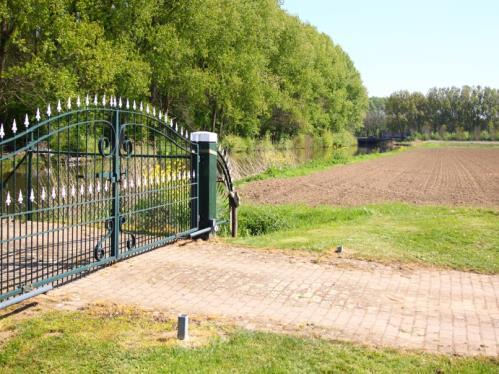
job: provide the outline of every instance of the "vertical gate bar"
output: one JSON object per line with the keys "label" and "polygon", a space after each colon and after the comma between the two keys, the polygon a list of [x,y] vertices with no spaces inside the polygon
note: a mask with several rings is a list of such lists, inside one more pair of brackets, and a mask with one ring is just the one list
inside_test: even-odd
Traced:
{"label": "vertical gate bar", "polygon": [[112,211],[113,221],[113,232],[111,238],[111,255],[117,259],[119,258],[120,232],[120,188],[119,183],[121,175],[120,172],[120,141],[121,137],[120,130],[120,117],[119,109],[114,110],[114,128],[115,132],[114,141],[113,168],[112,185],[113,207]]}

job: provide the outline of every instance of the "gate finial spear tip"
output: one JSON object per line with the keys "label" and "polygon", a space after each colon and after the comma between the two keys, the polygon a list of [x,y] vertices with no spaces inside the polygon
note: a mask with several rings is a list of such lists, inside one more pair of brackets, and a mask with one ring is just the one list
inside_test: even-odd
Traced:
{"label": "gate finial spear tip", "polygon": [[70,110],[72,105],[71,104],[71,99],[69,96],[67,103],[67,109]]}
{"label": "gate finial spear tip", "polygon": [[60,113],[62,109],[61,102],[59,99],[57,105],[56,109],[58,113]]}
{"label": "gate finial spear tip", "polygon": [[29,126],[29,119],[27,114],[26,113],[25,118],[24,124],[27,129]]}
{"label": "gate finial spear tip", "polygon": [[130,107],[129,99],[127,97],[126,102],[126,109],[129,109]]}
{"label": "gate finial spear tip", "polygon": [[51,111],[51,107],[49,102],[47,109],[47,116],[50,117],[52,112]]}
{"label": "gate finial spear tip", "polygon": [[81,103],[80,97],[78,94],[76,103],[78,108],[80,107]]}
{"label": "gate finial spear tip", "polygon": [[143,112],[143,105],[141,100],[139,108],[141,112],[142,110]]}
{"label": "gate finial spear tip", "polygon": [[8,190],[7,192],[6,201],[6,205],[9,206],[11,202],[10,192]]}
{"label": "gate finial spear tip", "polygon": [[136,107],[136,102],[137,101],[133,100],[133,107],[132,105],[133,110],[136,110],[137,106]]}
{"label": "gate finial spear tip", "polygon": [[98,102],[98,96],[99,95],[95,94],[94,99],[94,106],[97,106]]}
{"label": "gate finial spear tip", "polygon": [[12,128],[12,132],[15,134],[17,131],[17,126],[16,121],[14,118]]}
{"label": "gate finial spear tip", "polygon": [[38,122],[40,121],[41,117],[39,108],[38,107],[36,111],[36,115],[35,117]]}
{"label": "gate finial spear tip", "polygon": [[102,106],[104,106],[105,108],[106,104],[106,96],[105,93],[102,97]]}
{"label": "gate finial spear tip", "polygon": [[21,205],[23,201],[23,199],[22,190],[19,191],[19,196],[18,201]]}
{"label": "gate finial spear tip", "polygon": [[122,106],[122,99],[123,98],[119,97],[118,105],[120,109]]}
{"label": "gate finial spear tip", "polygon": [[5,135],[3,124],[2,122],[0,125],[0,139],[3,139]]}
{"label": "gate finial spear tip", "polygon": [[150,113],[149,104],[146,104],[146,113],[149,114]]}

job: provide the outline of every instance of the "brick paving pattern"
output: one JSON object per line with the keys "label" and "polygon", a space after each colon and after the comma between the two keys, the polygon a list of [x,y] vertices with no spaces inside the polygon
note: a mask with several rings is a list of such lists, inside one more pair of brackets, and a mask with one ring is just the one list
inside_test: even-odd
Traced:
{"label": "brick paving pattern", "polygon": [[317,262],[315,257],[228,247],[220,244],[199,242],[165,247],[111,266],[51,292],[49,297],[81,304],[104,301],[170,311],[230,318],[243,323],[254,323],[254,327],[272,321],[284,326],[312,325],[320,328],[328,338],[385,346],[447,353],[499,356],[499,276],[444,270],[420,268],[412,270],[359,261],[343,259]]}

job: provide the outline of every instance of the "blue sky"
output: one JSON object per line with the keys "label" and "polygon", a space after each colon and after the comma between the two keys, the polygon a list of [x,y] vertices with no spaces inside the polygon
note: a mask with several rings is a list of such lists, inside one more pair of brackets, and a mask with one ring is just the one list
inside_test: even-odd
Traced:
{"label": "blue sky", "polygon": [[499,88],[499,0],[415,0],[411,1],[405,0],[284,0],[284,8],[290,13],[315,26],[322,32],[327,34],[349,54],[358,69],[371,96],[386,96],[397,90],[406,89],[425,93],[430,87],[441,86],[481,85]]}

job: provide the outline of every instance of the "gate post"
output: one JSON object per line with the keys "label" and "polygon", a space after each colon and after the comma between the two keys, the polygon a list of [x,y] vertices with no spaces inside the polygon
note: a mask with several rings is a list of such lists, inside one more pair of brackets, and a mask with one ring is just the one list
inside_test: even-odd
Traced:
{"label": "gate post", "polygon": [[199,165],[199,175],[197,175],[198,185],[199,213],[199,229],[215,228],[216,222],[216,201],[217,195],[216,191],[217,175],[217,133],[201,131],[191,133],[191,141],[198,144],[200,164]]}

